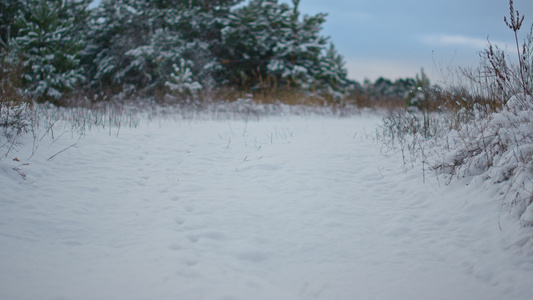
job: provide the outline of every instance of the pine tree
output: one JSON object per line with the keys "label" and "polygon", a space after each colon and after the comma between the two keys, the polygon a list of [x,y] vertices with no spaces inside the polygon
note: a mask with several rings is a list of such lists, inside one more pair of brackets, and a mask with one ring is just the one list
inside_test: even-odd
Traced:
{"label": "pine tree", "polygon": [[406,102],[407,106],[416,106],[420,108],[424,108],[422,107],[429,104],[428,103],[432,86],[429,79],[422,68],[420,74],[417,74],[413,84],[413,88],[409,92],[406,99],[407,103]]}
{"label": "pine tree", "polygon": [[231,80],[232,84],[246,88],[269,87],[289,87],[312,91],[316,90],[330,94],[341,95],[347,87],[349,82],[343,59],[336,51],[332,45],[327,50],[327,38],[320,34],[326,15],[322,14],[311,16],[300,16],[299,7],[300,0],[293,0],[293,6],[273,0],[252,0],[249,4],[235,11],[228,24],[223,30],[223,36],[227,52],[227,57],[222,57],[227,77]]}
{"label": "pine tree", "polygon": [[325,21],[326,14],[320,14],[313,16],[305,16],[300,21],[300,15],[298,10],[299,0],[293,0],[293,5],[292,12],[281,19],[283,30],[280,31],[281,35],[278,39],[274,51],[274,56],[267,67],[269,75],[273,75],[283,79],[287,83],[292,83],[301,88],[308,89],[316,84],[315,82],[318,78],[320,60],[321,53],[325,47],[327,39],[319,34],[322,26]]}
{"label": "pine tree", "polygon": [[15,17],[19,12],[23,12],[27,11],[28,4],[26,0],[0,0],[0,47],[5,49],[8,47],[9,39],[12,37],[17,35],[17,32],[13,25]]}
{"label": "pine tree", "polygon": [[142,82],[143,78],[132,76],[128,81],[128,71],[127,67],[131,61],[125,54],[130,50],[146,44],[149,38],[148,34],[151,30],[150,20],[146,17],[147,13],[146,9],[147,3],[142,0],[119,0],[117,1],[103,0],[97,8],[92,11],[89,17],[87,39],[87,47],[84,52],[83,60],[86,71],[86,75],[90,81],[90,86],[98,88],[111,87],[114,85],[120,85],[137,81]]}
{"label": "pine tree", "polygon": [[290,8],[285,4],[278,4],[276,0],[252,0],[245,6],[235,11],[230,17],[230,21],[222,30],[224,45],[227,51],[226,56],[221,58],[225,68],[226,76],[233,85],[239,85],[243,87],[255,86],[264,79],[268,77],[268,66],[274,56],[274,52],[279,38],[283,36],[285,31],[283,18],[287,18],[290,13]]}
{"label": "pine tree", "polygon": [[192,0],[143,0],[139,1],[125,0],[112,1],[104,0],[91,18],[90,45],[87,52],[88,75],[91,77],[93,86],[119,86],[128,84],[136,88],[151,90],[155,88],[163,88],[174,71],[171,65],[179,65],[182,59],[186,60],[195,80],[208,81],[217,76],[216,71],[221,68],[216,58],[221,49],[221,37],[220,30],[225,22],[232,6],[241,1],[233,0],[204,1]]}
{"label": "pine tree", "polygon": [[[14,23],[16,16],[21,14],[28,18],[30,13],[31,5],[36,0],[0,0],[0,47],[6,48],[11,37],[17,37],[19,29]],[[51,0],[51,2],[55,2],[61,6],[59,18],[68,19],[72,18],[76,27],[76,31],[84,30],[86,24],[88,13],[88,7],[92,0]]]}
{"label": "pine tree", "polygon": [[316,69],[315,81],[317,85],[316,89],[320,91],[333,96],[338,99],[343,97],[349,86],[353,84],[347,77],[347,71],[345,67],[345,63],[343,57],[339,54],[337,52],[334,45],[331,42],[329,47],[325,54],[321,55],[317,70]]}
{"label": "pine tree", "polygon": [[36,1],[30,1],[28,12],[20,11],[16,16],[14,24],[18,31],[18,36],[10,40],[10,46],[14,53],[21,53],[24,61],[23,85],[27,93],[34,96],[41,101],[49,100],[56,101],[74,88],[78,82],[84,79],[78,56],[80,51],[84,46],[80,35],[76,33],[74,20],[72,17],[65,19],[60,16],[69,15],[62,1]]}
{"label": "pine tree", "polygon": [[190,73],[192,82],[197,82],[205,88],[228,85],[244,88],[255,88],[275,85],[340,95],[348,84],[343,59],[332,46],[328,50],[328,38],[321,35],[320,31],[327,15],[301,16],[299,10],[299,0],[293,0],[293,6],[273,0],[251,0],[246,6],[233,10],[231,9],[242,0],[103,0],[100,6],[92,12],[89,23],[88,44],[84,58],[84,65],[92,87],[100,90],[108,88],[123,89],[127,86],[138,91],[150,91],[168,88],[176,71],[174,65],[180,67],[183,61]]}
{"label": "pine tree", "polygon": [[176,91],[179,95],[190,94],[195,94],[196,91],[202,88],[202,87],[198,82],[194,81],[191,70],[187,65],[187,62],[182,58],[179,65],[173,64],[174,72],[170,74],[170,80],[164,83],[171,91]]}

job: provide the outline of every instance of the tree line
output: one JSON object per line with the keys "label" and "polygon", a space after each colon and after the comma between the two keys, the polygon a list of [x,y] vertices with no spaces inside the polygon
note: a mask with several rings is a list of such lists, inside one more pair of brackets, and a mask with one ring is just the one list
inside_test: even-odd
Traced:
{"label": "tree line", "polygon": [[[160,93],[191,97],[202,91],[211,91],[224,88],[246,91],[291,89],[323,95],[338,99],[361,89],[362,85],[348,79],[344,59],[321,30],[327,15],[322,13],[311,16],[301,14],[299,8],[300,0],[293,0],[291,5],[273,0],[252,0],[245,4],[240,0],[102,0],[98,7],[88,8],[92,0],[0,0],[0,45],[2,61],[2,75],[18,69],[21,73],[21,90],[38,101],[56,102],[82,90],[87,95],[134,93],[145,95]],[[393,86],[410,89],[409,82],[402,82]],[[383,81],[373,84],[383,89]]]}
{"label": "tree line", "polygon": [[299,0],[294,0],[292,6],[273,0],[253,0],[244,5],[238,0],[103,0],[97,8],[89,9],[90,0],[0,0],[1,15],[0,36],[4,60],[14,63],[19,62],[23,65],[22,84],[25,92],[41,100],[59,99],[80,87],[93,92],[133,90],[148,93],[159,89],[191,94],[197,90],[229,87],[241,89],[278,88],[290,87],[333,94],[343,93],[349,84],[343,58],[320,31],[327,15],[301,16],[299,9]]}

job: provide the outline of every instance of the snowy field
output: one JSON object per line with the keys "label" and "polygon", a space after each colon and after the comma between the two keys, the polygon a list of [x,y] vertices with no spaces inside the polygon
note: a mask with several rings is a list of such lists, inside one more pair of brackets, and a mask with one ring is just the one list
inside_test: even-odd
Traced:
{"label": "snowy field", "polygon": [[105,129],[88,131],[81,139],[56,126],[53,140],[49,133],[41,140],[33,156],[33,138],[28,135],[18,150],[0,162],[0,299],[125,299],[185,299],[288,299],[533,299],[533,257],[525,254],[519,242],[529,234],[507,217],[492,189],[475,182],[455,181],[446,186],[435,174],[426,172],[424,184],[421,167],[405,171],[400,155],[392,153],[383,155],[374,139],[379,116],[364,114],[341,118],[325,115],[271,116],[252,121],[236,120],[141,120],[137,128],[122,127],[118,136]]}

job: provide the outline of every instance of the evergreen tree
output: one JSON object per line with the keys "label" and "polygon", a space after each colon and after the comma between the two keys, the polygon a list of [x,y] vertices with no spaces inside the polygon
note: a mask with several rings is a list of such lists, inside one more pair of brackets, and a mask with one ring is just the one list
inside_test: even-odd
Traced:
{"label": "evergreen tree", "polygon": [[195,94],[196,91],[203,87],[197,82],[193,80],[192,73],[185,60],[181,58],[180,65],[173,64],[174,72],[170,74],[170,81],[165,82],[165,86],[169,87],[171,91],[177,91],[177,93],[181,95],[188,94]]}
{"label": "evergreen tree", "polygon": [[97,8],[92,11],[89,18],[87,38],[87,48],[85,49],[83,59],[87,77],[90,79],[91,86],[101,88],[111,86],[115,84],[122,84],[126,82],[125,78],[128,72],[125,68],[130,64],[130,59],[124,54],[130,50],[147,44],[147,39],[148,33],[151,29],[151,25],[146,17],[147,11],[145,10],[147,3],[142,0],[121,0],[115,1],[103,0]]}
{"label": "evergreen tree", "polygon": [[155,2],[151,8],[151,17],[157,25],[152,33],[151,38],[148,44],[131,50],[126,53],[133,60],[138,71],[150,74],[151,84],[148,88],[161,88],[163,83],[168,81],[174,70],[171,66],[180,65],[184,59],[195,80],[206,82],[216,76],[216,70],[220,68],[220,64],[215,60],[220,47],[220,24],[227,17],[231,6],[236,1],[219,1],[220,6],[214,6],[211,1],[182,1],[165,1],[165,5]]}
{"label": "evergreen tree", "polygon": [[114,86],[128,84],[138,88],[162,88],[174,72],[173,65],[180,65],[183,58],[196,80],[207,81],[214,77],[220,66],[216,58],[221,49],[220,30],[225,22],[232,6],[241,1],[233,0],[204,1],[192,0],[143,0],[139,1],[125,0],[112,1],[105,0],[91,17],[90,46],[87,52],[87,63],[94,66],[88,69],[93,85]]}
{"label": "evergreen tree", "polygon": [[252,0],[249,4],[235,11],[228,24],[223,30],[224,43],[228,50],[226,58],[221,58],[226,62],[225,67],[228,76],[232,83],[245,87],[292,87],[307,90],[323,92],[340,96],[347,87],[349,82],[343,59],[336,51],[332,44],[327,48],[327,38],[320,34],[326,15],[322,14],[301,17],[299,11],[299,0],[293,0],[293,6],[273,0]]}
{"label": "evergreen tree", "polygon": [[[31,12],[30,7],[35,0],[0,0],[0,46],[4,48],[7,47],[10,37],[17,37],[19,29],[14,23],[16,16],[21,14],[28,18]],[[77,31],[83,30],[87,20],[88,12],[88,7],[92,0],[52,0],[48,2],[56,2],[61,8],[59,17],[63,19],[68,19],[72,18]]]}
{"label": "evergreen tree", "polygon": [[343,59],[332,46],[328,49],[327,38],[320,34],[326,15],[301,16],[299,12],[299,0],[293,0],[293,6],[273,0],[253,0],[243,7],[233,10],[231,9],[242,0],[103,0],[100,6],[92,13],[89,24],[88,43],[84,60],[91,87],[99,89],[114,87],[122,90],[126,85],[138,90],[152,91],[156,89],[168,88],[176,71],[175,66],[185,65],[190,72],[192,82],[197,82],[205,88],[225,85],[245,87],[278,86],[299,88],[340,95],[348,84]]}
{"label": "evergreen tree", "polygon": [[16,36],[16,30],[13,25],[15,17],[19,12],[27,10],[27,4],[26,0],[0,0],[0,47],[5,49],[8,45],[10,37]]}
{"label": "evergreen tree", "polygon": [[319,14],[315,16],[304,16],[301,22],[298,9],[299,0],[293,0],[293,6],[292,11],[279,20],[281,25],[280,35],[277,40],[274,49],[274,56],[267,66],[269,75],[283,79],[283,83],[292,83],[299,87],[308,89],[316,84],[320,70],[321,53],[325,47],[327,38],[321,36],[320,32],[322,25],[325,21],[326,14]]}
{"label": "evergreen tree", "polygon": [[325,54],[321,55],[316,77],[317,84],[316,89],[325,93],[333,96],[336,98],[342,98],[353,82],[347,78],[347,71],[345,67],[345,63],[343,57],[336,52],[335,46],[331,43]]}
{"label": "evergreen tree", "polygon": [[[230,17],[230,21],[222,31],[224,44],[227,50],[226,57],[221,58],[225,66],[226,76],[233,85],[248,86],[255,86],[268,77],[269,73],[268,65],[270,64],[275,56],[276,47],[280,39],[289,32],[287,19],[290,19],[291,10],[287,4],[278,4],[276,0],[251,0],[249,4],[235,11]],[[276,66],[271,66],[269,70],[276,70]]]}
{"label": "evergreen tree", "polygon": [[84,39],[87,34],[88,26],[88,20],[90,13],[89,6],[94,0],[47,0],[51,1],[61,2],[59,18],[64,19],[71,19],[74,26],[73,33],[76,35],[80,35]]}
{"label": "evergreen tree", "polygon": [[61,1],[36,1],[30,1],[27,13],[23,10],[18,12],[15,18],[14,25],[17,29],[17,37],[10,39],[10,46],[14,53],[22,53],[24,67],[23,86],[28,93],[34,96],[39,100],[58,100],[67,92],[71,91],[79,81],[83,80],[82,71],[79,65],[79,52],[84,46],[80,35],[76,33],[76,29],[73,17],[63,18],[61,16],[68,16],[69,12]]}
{"label": "evergreen tree", "polygon": [[425,73],[423,69],[421,69],[421,73],[416,75],[412,88],[409,92],[406,99],[407,101],[407,106],[416,106],[420,108],[428,104],[429,99],[430,101],[430,94],[433,88],[431,84],[429,79]]}

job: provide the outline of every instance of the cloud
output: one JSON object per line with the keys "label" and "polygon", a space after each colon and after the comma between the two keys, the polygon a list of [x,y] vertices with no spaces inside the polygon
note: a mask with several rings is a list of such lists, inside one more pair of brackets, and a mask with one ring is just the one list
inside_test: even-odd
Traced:
{"label": "cloud", "polygon": [[483,39],[464,36],[458,35],[431,35],[422,37],[422,41],[427,44],[431,45],[446,46],[465,46],[478,49],[481,49],[486,47],[488,43],[487,39]]}

